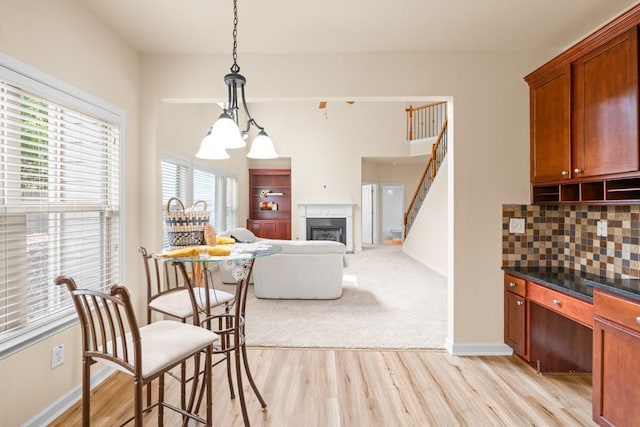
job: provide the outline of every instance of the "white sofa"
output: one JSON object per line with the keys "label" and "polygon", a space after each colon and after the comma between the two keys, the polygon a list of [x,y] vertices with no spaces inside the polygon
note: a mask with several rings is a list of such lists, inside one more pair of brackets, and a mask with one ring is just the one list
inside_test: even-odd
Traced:
{"label": "white sofa", "polygon": [[[346,246],[340,242],[316,240],[311,241],[262,239],[256,237],[250,230],[243,228],[236,228],[229,231],[218,233],[219,236],[231,237],[243,242],[267,241],[282,247],[282,251],[274,255],[256,259],[253,270],[252,280],[256,297],[260,298],[281,299],[338,299],[342,294],[344,259],[346,251]],[[224,283],[235,283],[233,276],[223,268],[222,275]]]}

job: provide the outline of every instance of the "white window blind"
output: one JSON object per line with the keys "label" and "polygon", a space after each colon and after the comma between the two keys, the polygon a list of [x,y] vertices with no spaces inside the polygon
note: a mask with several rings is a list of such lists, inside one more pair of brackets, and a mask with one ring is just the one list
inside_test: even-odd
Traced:
{"label": "white window blind", "polygon": [[[228,172],[216,170],[199,163],[192,163],[185,159],[167,153],[163,155],[162,172],[163,214],[166,209],[167,201],[172,197],[179,197],[187,209],[196,201],[204,199],[211,214],[210,222],[218,232],[236,227],[238,192],[237,178]],[[168,247],[168,241],[165,225],[163,221],[163,246]]]}
{"label": "white window blind", "polygon": [[226,209],[224,219],[224,226],[219,227],[222,229],[230,230],[236,226],[236,221],[238,202],[238,180],[233,177],[226,177],[225,181],[226,185],[226,202],[225,207]]}
{"label": "white window blind", "polygon": [[[120,235],[120,131],[118,122],[95,115],[96,105],[71,96],[43,82],[25,79],[25,75],[0,66],[0,356],[10,354],[76,316],[67,290],[53,284],[60,273],[73,277],[80,287],[105,289],[120,281],[119,241]],[[20,81],[28,81],[29,90],[22,86]]]}
{"label": "white window blind", "polygon": [[210,222],[216,229],[220,229],[217,225],[216,220],[219,210],[216,202],[218,191],[218,183],[219,177],[213,172],[200,169],[194,167],[193,174],[193,200],[195,201],[204,200],[206,203],[210,212]]}

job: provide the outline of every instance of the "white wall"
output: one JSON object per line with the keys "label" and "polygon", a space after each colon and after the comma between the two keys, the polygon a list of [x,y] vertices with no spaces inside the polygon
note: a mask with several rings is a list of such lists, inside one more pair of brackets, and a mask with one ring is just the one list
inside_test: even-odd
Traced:
{"label": "white wall", "polygon": [[[124,266],[138,265],[135,249],[138,239],[140,206],[137,202],[141,189],[138,183],[138,167],[140,160],[138,149],[139,58],[137,54],[75,2],[68,0],[3,0],[0,15],[0,51],[18,60],[126,111],[125,148],[125,163],[123,169],[126,178],[124,195],[128,241],[123,250]],[[23,424],[80,383],[80,330],[76,327],[72,327],[0,361],[0,375],[2,386],[0,405],[0,425],[15,426]],[[57,344],[65,344],[65,363],[53,371],[50,367],[50,349]],[[131,284],[140,283],[137,268],[127,268],[126,283]],[[134,298],[140,297],[134,284],[132,292]]]}
{"label": "white wall", "polygon": [[403,244],[403,252],[426,265],[445,277],[448,271],[449,225],[448,198],[448,155],[441,165],[426,197]]}

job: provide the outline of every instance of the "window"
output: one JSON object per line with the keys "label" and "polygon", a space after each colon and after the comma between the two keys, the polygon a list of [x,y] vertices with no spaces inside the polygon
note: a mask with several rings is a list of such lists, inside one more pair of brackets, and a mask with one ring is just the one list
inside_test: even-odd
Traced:
{"label": "window", "polygon": [[10,354],[74,321],[75,313],[67,291],[56,286],[53,281],[60,274],[70,275],[83,287],[106,289],[121,279],[119,247],[120,235],[120,125],[123,115],[107,105],[4,56],[0,56],[0,357]]}
{"label": "window", "polygon": [[[184,204],[186,209],[191,207],[194,201],[204,200],[210,212],[210,222],[217,231],[227,230],[236,227],[236,220],[238,204],[238,181],[235,176],[226,172],[211,168],[199,163],[192,163],[187,160],[165,153],[162,164],[162,193],[163,215],[166,211],[169,198],[178,197]],[[169,246],[166,230],[163,223],[163,247]],[[177,208],[173,204],[172,209]]]}

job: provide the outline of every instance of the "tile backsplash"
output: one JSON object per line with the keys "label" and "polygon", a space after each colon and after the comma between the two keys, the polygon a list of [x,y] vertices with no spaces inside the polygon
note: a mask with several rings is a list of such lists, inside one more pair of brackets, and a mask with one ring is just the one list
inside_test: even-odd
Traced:
{"label": "tile backsplash", "polygon": [[[564,267],[606,277],[640,278],[640,205],[503,205],[502,220],[502,266],[525,267]],[[509,218],[525,218],[525,233],[509,233]],[[607,220],[607,237],[598,237],[596,228],[598,220]]]}

